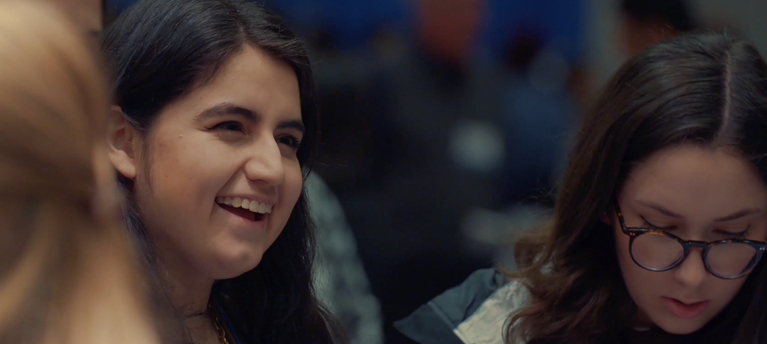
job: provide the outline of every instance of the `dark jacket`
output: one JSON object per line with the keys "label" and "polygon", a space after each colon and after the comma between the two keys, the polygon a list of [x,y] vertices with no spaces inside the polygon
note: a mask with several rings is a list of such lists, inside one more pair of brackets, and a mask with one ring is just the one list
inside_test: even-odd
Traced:
{"label": "dark jacket", "polygon": [[529,295],[526,288],[516,281],[509,281],[499,272],[493,269],[484,269],[475,272],[460,285],[443,293],[419,308],[409,316],[394,323],[395,328],[411,339],[422,344],[502,344],[508,316],[515,310],[528,303]]}

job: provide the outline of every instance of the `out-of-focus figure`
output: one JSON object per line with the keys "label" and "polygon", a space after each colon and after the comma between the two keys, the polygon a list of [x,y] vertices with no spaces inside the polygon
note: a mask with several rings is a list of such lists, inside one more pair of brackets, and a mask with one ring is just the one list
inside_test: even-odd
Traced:
{"label": "out-of-focus figure", "polygon": [[664,40],[672,38],[679,34],[693,30],[696,24],[693,20],[689,6],[685,0],[621,0],[620,6],[622,21],[620,29],[620,41],[627,58],[638,53],[647,47]]}
{"label": "out-of-focus figure", "polygon": [[354,235],[338,199],[319,175],[312,173],[307,178],[304,186],[309,204],[311,217],[316,227],[316,238],[318,245],[317,260],[314,267],[314,276],[317,296],[343,325],[351,344],[383,344],[383,321],[378,300],[371,292],[370,282],[359,257]]}
{"label": "out-of-focus figure", "polygon": [[358,112],[345,111],[350,123],[365,123],[367,128],[353,127],[337,120],[336,130],[351,142],[358,142],[370,148],[353,152],[359,159],[353,160],[354,178],[335,180],[330,172],[327,184],[339,186],[336,190],[357,240],[360,256],[367,270],[373,292],[380,302],[384,321],[385,343],[403,343],[405,339],[390,325],[392,321],[404,316],[438,292],[478,268],[492,264],[492,251],[475,249],[461,231],[462,223],[473,208],[493,209],[498,205],[500,174],[503,158],[503,137],[499,126],[500,118],[498,77],[494,62],[476,48],[487,4],[485,0],[418,0],[408,2],[413,35],[402,37],[394,44],[400,48],[388,52],[377,78],[369,78],[372,104],[358,107]]}
{"label": "out-of-focus figure", "polygon": [[93,49],[89,48],[81,32],[50,4],[24,1],[0,1],[0,343],[157,343],[144,298],[139,274],[125,231],[118,227],[111,169],[107,162],[104,142],[100,140],[107,107],[106,85]]}
{"label": "out-of-focus figure", "polygon": [[87,34],[96,37],[98,37],[103,29],[103,0],[47,0],[56,4],[70,15],[73,21],[79,25]]}

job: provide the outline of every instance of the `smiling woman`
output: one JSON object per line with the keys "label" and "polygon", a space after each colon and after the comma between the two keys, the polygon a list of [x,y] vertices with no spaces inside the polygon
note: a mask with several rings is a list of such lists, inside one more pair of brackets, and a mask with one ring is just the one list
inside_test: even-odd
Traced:
{"label": "smiling woman", "polygon": [[180,335],[193,343],[329,343],[344,336],[334,329],[335,323],[314,298],[311,274],[314,245],[312,228],[302,190],[305,167],[314,149],[317,115],[314,86],[310,66],[302,45],[281,21],[255,2],[232,0],[142,0],[124,13],[106,32],[103,46],[115,74],[116,91],[110,130],[110,159],[129,198],[126,219],[143,243],[148,264],[168,305],[183,319],[180,333],[170,326],[169,336]]}
{"label": "smiling woman", "polygon": [[[147,228],[159,261],[170,274],[178,274],[185,289],[208,289],[213,281],[233,278],[258,266],[263,256],[285,227],[302,190],[302,171],[297,155],[299,140],[303,137],[300,101],[298,82],[290,65],[274,58],[258,47],[244,45],[223,64],[212,79],[164,107],[154,122],[148,139],[128,124],[119,113],[115,116],[118,122],[116,134],[121,141],[115,145],[114,165],[123,176],[135,180],[133,192],[142,212],[142,222]],[[259,204],[259,208],[249,209],[251,201]],[[215,202],[230,197],[232,203]],[[197,310],[205,310],[206,300]],[[271,208],[269,213],[260,208]]]}

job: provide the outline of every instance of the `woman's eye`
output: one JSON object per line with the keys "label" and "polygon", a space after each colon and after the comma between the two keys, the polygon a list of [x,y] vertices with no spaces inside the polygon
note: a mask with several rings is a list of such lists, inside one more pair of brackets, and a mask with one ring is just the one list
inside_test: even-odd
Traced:
{"label": "woman's eye", "polygon": [[225,121],[227,122],[222,122],[210,128],[211,130],[215,130],[234,131],[244,132],[244,128],[241,123],[234,121]]}
{"label": "woman's eye", "polygon": [[736,232],[720,231],[720,233],[724,238],[728,239],[732,239],[743,240],[747,238],[748,234],[748,226],[746,229],[740,232]]}
{"label": "woman's eye", "polygon": [[656,225],[650,222],[643,217],[644,218],[642,218],[645,223],[645,225],[652,229],[664,231],[672,231],[678,229],[676,226],[667,226],[663,227],[663,226]]}
{"label": "woman's eye", "polygon": [[285,145],[297,150],[300,145],[300,140],[292,136],[283,136],[278,138],[278,142]]}

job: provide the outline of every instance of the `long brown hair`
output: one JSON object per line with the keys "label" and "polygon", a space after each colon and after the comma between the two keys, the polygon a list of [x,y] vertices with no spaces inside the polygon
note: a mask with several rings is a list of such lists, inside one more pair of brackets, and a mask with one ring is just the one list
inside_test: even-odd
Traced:
{"label": "long brown hair", "polygon": [[[520,271],[508,274],[523,283],[531,293],[531,303],[511,315],[506,332],[507,343],[595,343],[618,342],[620,332],[627,328],[636,308],[625,287],[616,258],[613,229],[599,220],[602,213],[611,212],[613,196],[619,190],[631,168],[651,154],[665,147],[685,143],[707,146],[731,146],[738,150],[755,165],[763,181],[767,181],[767,141],[763,138],[767,130],[767,65],[754,47],[747,42],[722,35],[708,34],[685,36],[659,44],[646,50],[626,63],[611,80],[593,109],[585,119],[576,144],[569,157],[568,165],[556,202],[553,218],[540,229],[522,237],[515,247],[515,254]],[[691,336],[706,342],[725,343],[734,341],[734,328],[746,322],[741,318],[753,297],[763,263],[748,278],[738,295],[717,318]],[[753,309],[753,316],[764,316],[767,309]]]}
{"label": "long brown hair", "polygon": [[[105,32],[102,44],[114,77],[115,104],[121,108],[127,121],[136,129],[144,133],[150,133],[162,108],[211,80],[225,63],[246,44],[252,44],[291,66],[296,74],[300,90],[302,120],[306,128],[297,155],[306,177],[313,156],[318,146],[319,122],[318,96],[309,59],[303,44],[279,17],[256,2],[243,0],[141,0],[121,14]],[[345,337],[335,319],[315,297],[312,276],[312,267],[315,255],[314,226],[309,216],[306,198],[302,192],[283,231],[266,252],[257,267],[234,278],[217,281],[213,286],[210,297],[211,304],[220,303],[223,312],[230,320],[241,343],[320,343],[345,342]],[[133,181],[119,174],[119,180],[128,198],[124,212],[129,227],[141,243],[150,276],[156,276],[156,255],[133,195]],[[162,281],[154,277],[159,294],[166,293]],[[167,296],[160,295],[155,304],[167,303]]]}
{"label": "long brown hair", "polygon": [[50,4],[27,1],[0,2],[0,210],[0,343],[157,343],[149,318],[138,268],[127,237],[118,225],[117,215],[102,204],[107,199],[98,197],[94,156],[106,144],[100,140],[107,109],[107,85],[96,58],[96,50],[87,43],[84,35]]}

